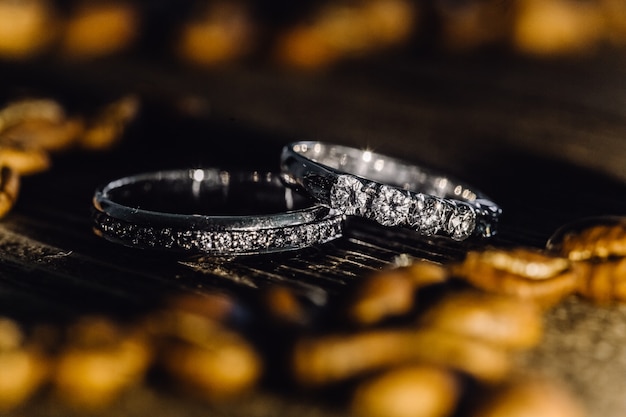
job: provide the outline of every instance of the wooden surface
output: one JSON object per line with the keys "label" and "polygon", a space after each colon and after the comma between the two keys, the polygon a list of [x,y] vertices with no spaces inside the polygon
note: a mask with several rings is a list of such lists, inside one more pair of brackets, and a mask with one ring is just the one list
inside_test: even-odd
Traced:
{"label": "wooden surface", "polygon": [[[295,287],[320,302],[362,275],[385,266],[401,254],[440,261],[458,259],[473,245],[420,239],[409,232],[381,229],[364,222],[352,222],[344,238],[334,243],[289,254],[227,260],[166,258],[109,244],[91,233],[90,202],[94,187],[118,176],[156,169],[209,165],[225,168],[276,169],[281,145],[293,139],[318,139],[369,147],[450,172],[482,189],[504,207],[500,234],[491,244],[542,247],[552,232],[564,223],[592,215],[626,214],[626,78],[626,57],[610,53],[585,61],[538,62],[506,57],[397,57],[350,63],[323,74],[284,73],[268,68],[237,68],[203,73],[133,60],[116,60],[93,64],[1,65],[0,73],[6,99],[25,92],[57,96],[74,109],[91,108],[121,93],[138,93],[145,103],[139,118],[118,147],[106,152],[75,151],[55,157],[52,171],[24,179],[18,205],[0,225],[0,312],[28,321],[67,319],[89,312],[103,312],[120,316],[147,308],[157,299],[177,291],[197,293],[217,288],[247,295],[275,281]],[[525,357],[522,365],[565,380],[588,405],[592,416],[621,417],[626,410],[623,390],[626,386],[626,308],[618,306],[601,308],[573,298],[549,313],[545,343]],[[105,415],[206,415],[207,406],[161,391],[142,388],[128,394]],[[211,409],[212,415],[280,416],[344,414],[339,410],[271,392],[234,407]],[[43,399],[30,403],[21,415],[65,415]],[[202,105],[193,116],[180,111],[189,102]]]}

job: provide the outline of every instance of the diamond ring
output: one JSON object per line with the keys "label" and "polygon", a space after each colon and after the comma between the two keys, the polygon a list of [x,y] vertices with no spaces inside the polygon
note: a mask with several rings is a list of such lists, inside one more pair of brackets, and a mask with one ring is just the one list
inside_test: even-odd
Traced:
{"label": "diamond ring", "polygon": [[491,237],[494,233],[501,209],[487,197],[466,185],[451,178],[398,159],[350,147],[313,141],[302,141],[289,144],[282,149],[281,168],[286,183],[295,188],[304,190],[319,202],[346,215],[355,215],[373,220],[383,225],[408,227],[426,236],[441,235],[457,240],[464,240],[471,236]]}
{"label": "diamond ring", "polygon": [[191,169],[186,170],[162,171],[126,177],[111,182],[96,190],[93,200],[94,231],[108,240],[131,247],[216,255],[238,255],[257,254],[293,250],[330,241],[341,236],[344,216],[284,186],[279,175],[253,172],[227,172],[214,169]]}

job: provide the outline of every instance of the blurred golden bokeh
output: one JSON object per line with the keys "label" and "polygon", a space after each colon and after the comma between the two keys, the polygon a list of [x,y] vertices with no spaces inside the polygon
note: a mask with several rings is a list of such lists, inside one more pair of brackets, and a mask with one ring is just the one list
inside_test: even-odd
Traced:
{"label": "blurred golden bokeh", "polygon": [[[534,57],[586,56],[601,47],[622,48],[626,42],[626,3],[620,0],[470,0],[429,2],[424,0],[364,0],[314,1],[301,5],[302,12],[296,13],[298,6],[259,0],[226,1],[222,0],[199,0],[186,4],[175,17],[157,15],[150,4],[125,0],[110,2],[79,0],[64,5],[48,0],[0,1],[0,58],[7,60],[24,60],[43,55],[81,60],[114,56],[126,51],[142,56],[147,45],[164,56],[192,66],[211,67],[248,60],[252,57],[258,62],[306,70],[326,68],[342,60],[376,55],[389,50],[415,55],[423,46],[445,53],[471,53],[489,48],[503,52]],[[153,32],[165,34],[169,36],[154,36]]]}

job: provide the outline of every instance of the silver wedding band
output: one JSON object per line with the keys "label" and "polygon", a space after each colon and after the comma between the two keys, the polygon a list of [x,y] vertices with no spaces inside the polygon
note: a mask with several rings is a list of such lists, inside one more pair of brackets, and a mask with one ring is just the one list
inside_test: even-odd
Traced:
{"label": "silver wedding band", "polygon": [[281,169],[286,182],[297,189],[302,189],[323,205],[347,215],[361,216],[375,221],[382,225],[407,227],[425,236],[441,235],[460,241],[472,236],[489,237],[494,235],[501,210],[499,206],[480,192],[452,178],[401,160],[365,150],[344,146],[313,141],[300,141],[289,144],[283,148],[281,159]]}
{"label": "silver wedding band", "polygon": [[[344,216],[339,213],[285,187],[278,175],[253,172],[228,172],[215,169],[191,169],[185,170],[162,171],[131,176],[115,180],[96,190],[93,200],[95,232],[111,241],[131,247],[216,255],[249,255],[294,250],[330,241],[341,236]],[[260,213],[227,214],[251,207],[264,210]]]}
{"label": "silver wedding band", "polygon": [[442,236],[461,241],[474,236],[489,237],[494,235],[501,211],[497,204],[477,190],[452,178],[393,157],[345,146],[312,141],[300,141],[284,146],[281,156],[281,174],[250,172],[229,172],[216,169],[197,169],[162,171],[130,176],[113,181],[96,190],[93,199],[94,231],[108,240],[131,247],[216,255],[250,255],[294,250],[328,242],[341,236],[345,216],[359,216],[375,221],[384,226],[409,228],[425,236]]}

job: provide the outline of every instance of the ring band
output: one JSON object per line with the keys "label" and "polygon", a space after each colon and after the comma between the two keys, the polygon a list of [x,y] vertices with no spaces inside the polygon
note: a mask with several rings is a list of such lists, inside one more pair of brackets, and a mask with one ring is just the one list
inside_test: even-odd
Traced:
{"label": "ring band", "polygon": [[[138,248],[218,255],[243,255],[287,251],[327,242],[341,236],[344,216],[307,198],[285,187],[279,175],[253,172],[240,172],[232,173],[215,169],[191,169],[187,170],[162,171],[126,177],[111,182],[96,191],[93,197],[95,232],[110,241]],[[250,206],[263,214],[249,214]]]}
{"label": "ring band", "polygon": [[365,217],[386,226],[401,226],[410,228],[426,236],[441,235],[457,240],[463,240],[471,236],[489,237],[495,234],[497,223],[501,210],[495,203],[481,193],[456,180],[398,159],[350,147],[313,141],[302,141],[289,144],[282,149],[281,168],[285,181],[292,186],[303,189],[319,202],[345,214]]}

